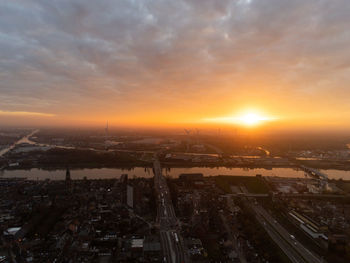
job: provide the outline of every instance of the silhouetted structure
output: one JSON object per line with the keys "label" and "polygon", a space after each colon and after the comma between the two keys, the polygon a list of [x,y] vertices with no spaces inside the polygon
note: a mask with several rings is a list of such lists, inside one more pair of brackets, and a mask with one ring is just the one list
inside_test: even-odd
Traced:
{"label": "silhouetted structure", "polygon": [[121,201],[123,204],[127,204],[127,190],[128,178],[128,174],[122,174],[120,179],[119,182],[121,198]]}
{"label": "silhouetted structure", "polygon": [[71,189],[71,176],[69,167],[67,167],[65,181],[66,185],[66,189],[69,190]]}
{"label": "silhouetted structure", "polygon": [[179,177],[180,180],[190,181],[203,180],[203,174],[201,173],[191,173],[187,174],[183,173],[184,174],[180,174]]}
{"label": "silhouetted structure", "polygon": [[127,185],[127,205],[132,208],[134,207],[134,190],[132,186],[131,185]]}

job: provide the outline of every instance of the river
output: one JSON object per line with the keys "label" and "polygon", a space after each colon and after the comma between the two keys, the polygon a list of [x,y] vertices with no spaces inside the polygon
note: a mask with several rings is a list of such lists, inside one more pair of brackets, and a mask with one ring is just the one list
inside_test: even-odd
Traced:
{"label": "river", "polygon": [[329,169],[325,169],[323,170],[319,170],[323,173],[327,174],[329,179],[337,179],[350,180],[350,171],[341,170]]}
{"label": "river", "polygon": [[[241,168],[235,168],[219,167],[215,168],[203,167],[193,167],[191,168],[179,168],[163,169],[163,174],[170,177],[177,178],[182,173],[201,173],[205,176],[225,175],[248,176],[254,176],[257,174],[261,174],[264,176],[276,176],[283,177],[304,178],[305,176],[303,171],[292,169],[294,168],[275,168],[269,169],[257,168],[253,169]],[[123,174],[127,174],[131,177],[139,177],[150,178],[154,176],[151,168],[136,167],[131,169],[111,168],[73,169],[71,171],[71,175],[72,179],[82,179],[85,177],[88,179],[104,179],[119,178]],[[65,170],[44,170],[35,168],[30,170],[6,170],[1,173],[1,177],[11,178],[16,177],[26,178],[32,180],[43,180],[47,179],[56,180],[65,180]]]}
{"label": "river", "polygon": [[[218,167],[213,168],[207,167],[194,167],[190,168],[179,168],[163,169],[163,174],[170,177],[177,178],[182,173],[201,173],[205,176],[225,175],[248,176],[254,176],[259,173],[263,176],[273,176],[295,178],[305,178],[305,175],[303,171],[291,168],[271,168],[273,169],[255,168],[251,169],[245,168],[240,168]],[[77,169],[71,170],[71,175],[72,179],[82,179],[85,177],[89,179],[104,179],[119,178],[123,174],[127,174],[131,177],[141,177],[148,178],[153,177],[152,168],[135,167],[130,169],[114,168],[101,168]],[[0,171],[0,178],[2,177],[10,178],[17,177],[26,178],[30,180],[43,180],[47,179],[54,180],[63,180],[65,177],[65,170],[44,170],[35,168],[28,170],[6,170]],[[350,180],[350,171],[336,170],[321,170],[321,172],[327,174],[329,179],[339,179]],[[25,143],[43,145],[32,141],[29,138],[39,131],[35,130],[22,138],[7,148],[0,151],[0,156],[1,156],[12,150],[17,144]],[[75,147],[70,147],[60,146],[63,148],[73,148]],[[50,145],[56,147],[61,147],[59,146]]]}

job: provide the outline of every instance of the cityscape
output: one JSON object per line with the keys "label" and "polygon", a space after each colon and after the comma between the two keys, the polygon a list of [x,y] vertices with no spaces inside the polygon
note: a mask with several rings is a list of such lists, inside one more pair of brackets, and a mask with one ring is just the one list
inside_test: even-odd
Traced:
{"label": "cityscape", "polygon": [[[119,130],[111,131],[104,129],[95,131],[9,128],[2,131],[1,170],[0,184],[1,190],[1,262],[345,262],[349,261],[350,199],[350,150],[345,143],[343,149],[336,149],[328,145],[313,151],[306,150],[310,145],[292,147],[283,152],[279,149],[269,150],[262,146],[238,147],[229,137],[194,133],[189,132],[156,134],[145,133],[121,135]],[[226,146],[236,145],[236,150],[230,152],[220,148],[222,140],[226,140]]]}
{"label": "cityscape", "polygon": [[112,263],[116,262],[199,263],[350,263],[350,6],[349,0],[104,0],[13,0],[0,2],[0,263]]}

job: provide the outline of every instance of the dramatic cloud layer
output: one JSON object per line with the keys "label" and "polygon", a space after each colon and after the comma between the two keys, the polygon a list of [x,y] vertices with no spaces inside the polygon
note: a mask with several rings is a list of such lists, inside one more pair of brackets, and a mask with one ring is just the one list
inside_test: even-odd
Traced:
{"label": "dramatic cloud layer", "polygon": [[350,117],[350,69],[350,2],[346,0],[238,0],[234,1],[222,0],[118,0],[16,0],[10,1],[0,0],[0,112],[32,112],[57,115],[64,119],[75,119],[94,120],[110,118],[124,122],[130,120],[188,121],[198,118],[222,116],[241,107],[253,105],[281,115],[292,116],[300,114],[331,117],[335,115],[345,118]]}

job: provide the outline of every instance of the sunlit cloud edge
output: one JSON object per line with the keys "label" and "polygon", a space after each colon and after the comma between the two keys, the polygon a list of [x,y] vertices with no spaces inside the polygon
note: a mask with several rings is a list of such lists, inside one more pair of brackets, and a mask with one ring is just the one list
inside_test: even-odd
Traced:
{"label": "sunlit cloud edge", "polygon": [[30,116],[47,117],[52,117],[57,116],[54,114],[47,113],[35,112],[17,111],[6,111],[0,110],[0,116]]}

